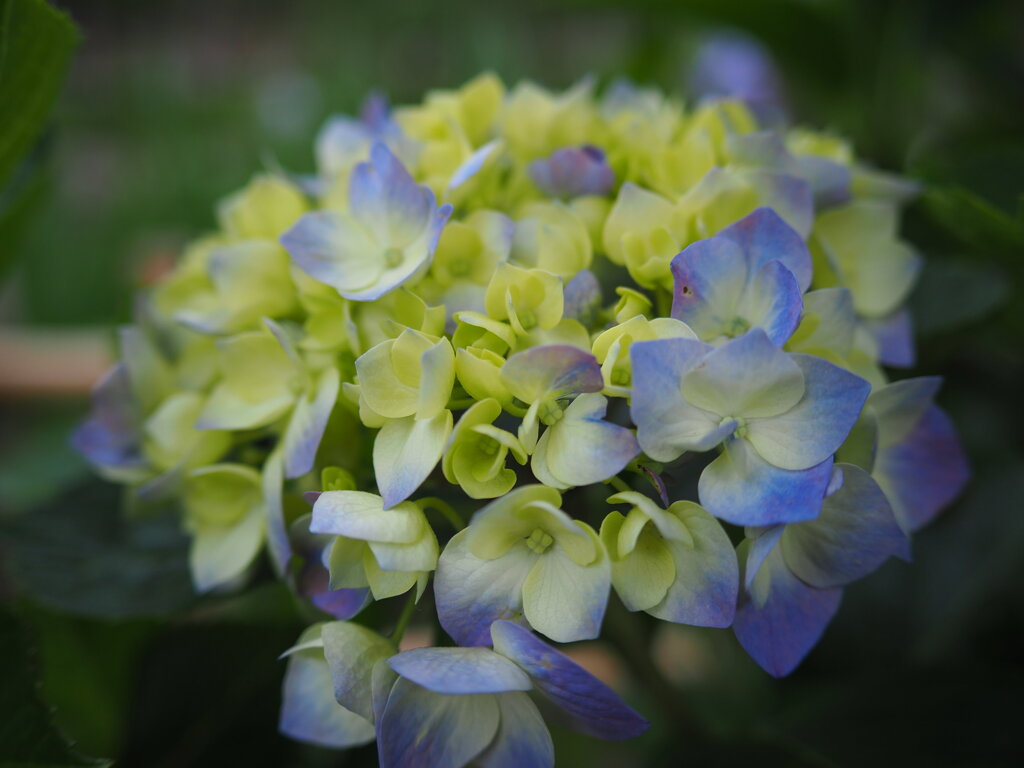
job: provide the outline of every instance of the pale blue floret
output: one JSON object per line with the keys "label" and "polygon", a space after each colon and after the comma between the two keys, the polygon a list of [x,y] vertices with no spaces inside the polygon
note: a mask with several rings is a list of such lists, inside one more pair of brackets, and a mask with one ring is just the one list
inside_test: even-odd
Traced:
{"label": "pale blue floret", "polygon": [[566,199],[589,195],[607,195],[615,185],[615,178],[602,150],[594,146],[586,145],[579,147],[568,147],[557,150],[549,157],[533,161],[528,167],[529,176],[539,190],[550,197]]}
{"label": "pale blue floret", "polygon": [[706,342],[717,343],[742,334],[752,327],[760,327],[775,344],[781,346],[799,325],[802,306],[801,294],[809,287],[811,276],[811,258],[803,238],[770,208],[760,208],[710,238],[693,243],[672,260],[674,287],[672,316],[686,323]]}
{"label": "pale blue floret", "polygon": [[634,380],[631,410],[641,448],[656,461],[671,461],[686,451],[706,451],[724,442],[722,454],[707,467],[701,477],[699,489],[701,505],[718,518],[741,525],[767,525],[811,519],[817,516],[829,479],[831,458],[856,422],[870,388],[866,381],[821,359],[807,355],[783,353],[757,328],[717,349],[687,339],[667,339],[635,343],[631,347]]}
{"label": "pale blue floret", "polygon": [[470,764],[492,768],[544,767],[554,765],[553,744],[539,711],[527,692],[535,692],[565,712],[576,729],[603,739],[629,739],[645,731],[648,724],[603,683],[524,628],[507,621],[497,621],[489,629],[494,648],[425,648],[403,652],[388,659],[387,665],[400,676],[388,689],[376,726],[381,767],[396,768],[413,764],[431,768],[458,768]]}
{"label": "pale blue floret", "polygon": [[416,183],[397,157],[382,143],[375,143],[371,150],[370,160],[356,166],[349,181],[349,211],[320,210],[303,215],[280,239],[296,265],[316,280],[335,287],[343,297],[358,301],[369,301],[379,298],[422,272],[430,263],[441,231],[452,210],[450,205],[438,207],[432,190]]}

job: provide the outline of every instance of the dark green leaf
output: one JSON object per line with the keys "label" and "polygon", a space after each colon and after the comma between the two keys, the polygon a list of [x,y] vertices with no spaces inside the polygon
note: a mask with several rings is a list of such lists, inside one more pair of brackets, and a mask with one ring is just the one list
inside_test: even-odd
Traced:
{"label": "dark green leaf", "polygon": [[41,604],[74,614],[111,617],[159,616],[177,612],[195,599],[187,562],[187,538],[181,529],[180,516],[172,509],[131,521],[123,516],[119,487],[96,481],[67,491],[47,505],[15,519],[2,528],[9,570],[17,585]]}
{"label": "dark green leaf", "polygon": [[37,685],[26,639],[20,625],[7,610],[0,610],[0,656],[4,661],[4,671],[0,681],[0,764],[6,768],[57,768],[67,766],[107,766],[110,762],[91,759],[78,754],[53,724],[49,709],[39,698]]}
{"label": "dark green leaf", "polygon": [[5,181],[39,136],[51,110],[77,39],[75,27],[66,15],[55,10],[43,0],[0,0],[0,127],[0,182]]}

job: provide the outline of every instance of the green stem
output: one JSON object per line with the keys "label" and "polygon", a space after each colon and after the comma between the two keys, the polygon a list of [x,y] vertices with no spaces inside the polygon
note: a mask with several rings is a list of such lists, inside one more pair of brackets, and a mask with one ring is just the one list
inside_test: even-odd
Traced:
{"label": "green stem", "polygon": [[398,646],[406,630],[415,608],[416,604],[416,587],[414,586],[400,615],[390,638],[393,642],[395,646]]}
{"label": "green stem", "polygon": [[442,499],[435,497],[428,497],[417,500],[417,503],[424,512],[428,509],[436,510],[442,514],[454,528],[457,532],[465,528],[465,523],[452,506]]}
{"label": "green stem", "polygon": [[604,481],[620,492],[630,492],[633,490],[626,482],[616,475]]}

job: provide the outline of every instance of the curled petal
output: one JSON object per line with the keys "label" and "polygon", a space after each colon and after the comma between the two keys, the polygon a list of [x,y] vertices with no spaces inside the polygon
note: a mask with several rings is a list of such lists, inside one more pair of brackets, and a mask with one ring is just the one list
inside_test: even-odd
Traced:
{"label": "curled petal", "polygon": [[584,733],[604,739],[628,739],[639,735],[648,729],[648,723],[622,700],[615,692],[570,659],[549,646],[526,629],[509,621],[500,621],[493,624],[491,630],[495,650],[513,661],[526,671],[537,689],[573,718],[576,725]]}
{"label": "curled petal", "polygon": [[547,158],[533,161],[528,167],[528,172],[532,181],[544,194],[554,197],[566,199],[586,195],[602,196],[608,194],[615,182],[614,174],[607,163],[603,152],[597,147],[587,145],[580,147],[570,147],[559,149]]}
{"label": "curled petal", "polygon": [[489,649],[481,647],[465,648],[420,648],[401,653],[390,658],[387,663],[401,676],[429,690],[443,694],[474,694],[529,690],[533,687],[528,676],[513,662]]}

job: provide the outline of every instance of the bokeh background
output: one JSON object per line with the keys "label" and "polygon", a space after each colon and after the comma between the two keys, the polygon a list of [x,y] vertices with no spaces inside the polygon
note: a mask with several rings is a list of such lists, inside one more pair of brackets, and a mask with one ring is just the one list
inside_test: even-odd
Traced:
{"label": "bokeh background", "polygon": [[[793,119],[849,136],[862,158],[925,182],[925,192],[906,212],[904,231],[929,259],[911,303],[920,339],[918,372],[946,376],[940,402],[957,423],[975,475],[963,498],[914,540],[914,564],[892,562],[846,591],[843,608],[816,650],[790,678],[774,682],[747,659],[729,633],[676,628],[632,640],[637,653],[652,642],[659,674],[681,686],[685,705],[708,734],[683,733],[649,687],[631,680],[609,647],[588,650],[655,725],[647,735],[623,746],[592,742],[555,729],[560,766],[729,766],[755,760],[764,766],[1019,765],[1024,758],[1020,721],[1024,706],[1024,109],[1024,3],[994,0],[959,3],[864,0],[636,0],[626,3],[579,0],[331,2],[63,0],[81,35],[48,127],[0,193],[0,765],[91,765],[101,758],[125,766],[373,766],[373,749],[338,754],[289,742],[275,732],[283,663],[276,660],[304,625],[283,587],[268,580],[241,596],[193,598],[184,557],[185,540],[171,516],[130,522],[121,515],[119,490],[94,478],[67,445],[68,432],[85,413],[88,386],[110,357],[113,326],[130,319],[133,293],[160,274],[186,241],[213,226],[214,204],[264,166],[312,170],[311,138],[328,114],[353,111],[372,87],[400,103],[418,100],[429,88],[454,86],[489,68],[510,83],[525,76],[559,89],[590,72],[605,82],[616,74],[686,93],[688,65],[706,35],[737,30],[760,41],[779,66]],[[3,13],[0,59],[16,49]],[[13,120],[12,104],[0,102],[2,120]]]}

